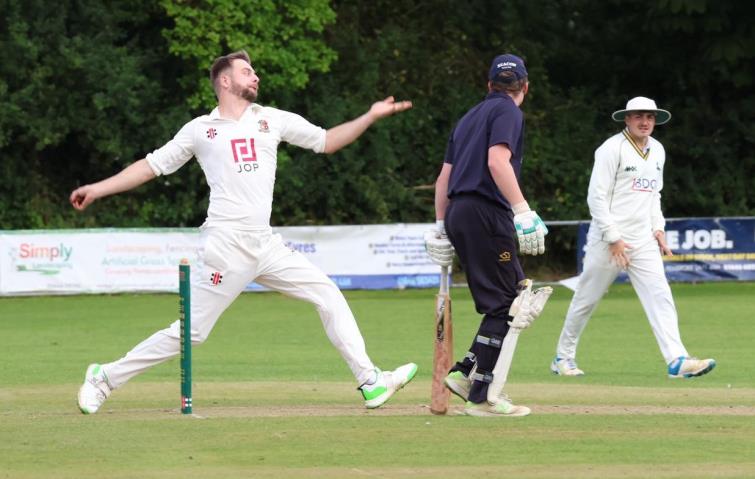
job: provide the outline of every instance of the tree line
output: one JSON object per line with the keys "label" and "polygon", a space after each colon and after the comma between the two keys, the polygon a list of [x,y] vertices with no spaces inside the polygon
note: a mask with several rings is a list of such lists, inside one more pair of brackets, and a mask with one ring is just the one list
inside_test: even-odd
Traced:
{"label": "tree line", "polygon": [[508,1],[392,0],[357,1],[293,0],[136,0],[126,1],[62,0],[53,7],[43,0],[0,0],[0,229],[101,227],[196,226],[203,222],[209,193],[196,162],[131,192],[96,203],[83,214],[75,213],[66,200],[72,188],[113,174],[168,141],[187,120],[209,111],[215,103],[206,73],[214,56],[246,48],[261,79],[260,103],[299,113],[326,129],[363,113],[373,101],[389,95],[414,101],[414,109],[376,124],[357,143],[329,157],[286,146],[280,150],[272,225],[355,224],[433,221],[433,183],[442,163],[448,135],[459,117],[484,96],[488,64],[497,53],[512,52],[525,58],[532,83],[524,106],[527,131],[522,183],[530,203],[546,221],[589,218],[585,198],[595,147],[622,126],[609,119],[631,96],[649,96],[674,115],[670,123],[655,129],[668,154],[663,198],[666,217],[753,215],[755,120],[753,3],[730,0],[660,0],[646,3],[629,0]]}

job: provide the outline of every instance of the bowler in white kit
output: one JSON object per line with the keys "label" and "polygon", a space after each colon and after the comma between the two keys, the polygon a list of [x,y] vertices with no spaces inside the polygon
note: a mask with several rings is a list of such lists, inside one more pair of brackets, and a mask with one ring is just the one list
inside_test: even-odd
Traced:
{"label": "bowler in white kit", "polygon": [[[204,342],[222,313],[252,281],[283,294],[310,302],[316,307],[328,337],[351,369],[368,408],[378,408],[415,376],[417,365],[409,363],[384,373],[374,365],[367,354],[365,344],[354,317],[343,295],[332,281],[301,254],[286,247],[279,235],[272,232],[270,225],[278,146],[282,141],[320,153],[332,153],[353,142],[375,121],[412,107],[409,101],[394,102],[393,97],[374,103],[368,112],[353,120],[327,130],[314,125],[298,115],[255,103],[260,81],[245,51],[240,51],[216,59],[209,75],[218,98],[218,106],[208,115],[201,116],[184,125],[171,141],[112,177],[75,189],[69,199],[75,209],[83,210],[96,199],[132,189],[158,176],[171,174],[195,156],[205,174],[210,190],[207,218],[201,229],[202,245],[197,275],[192,275],[191,295],[192,345]],[[180,354],[180,327],[177,319],[171,326],[155,333],[118,360],[103,364],[93,363],[87,369],[78,396],[79,409],[86,414],[95,413],[114,390],[122,386],[131,378],[153,366]]]}
{"label": "bowler in white kit", "polygon": [[614,121],[625,123],[625,129],[606,140],[595,152],[595,161],[589,185],[587,200],[592,218],[587,237],[587,244],[583,270],[567,313],[554,358],[550,367],[553,373],[566,376],[579,376],[585,373],[576,364],[576,352],[579,339],[589,319],[602,297],[622,270],[626,271],[643,307],[661,352],[669,378],[687,378],[700,376],[711,371],[717,365],[713,359],[698,359],[690,356],[680,337],[677,314],[670,287],[666,278],[661,255],[673,255],[665,240],[665,221],[661,208],[665,154],[662,144],[651,136],[655,126],[666,123],[672,115],[667,111],[657,108],[655,101],[644,97],[636,97],[628,101],[625,109],[614,112],[612,116]]}

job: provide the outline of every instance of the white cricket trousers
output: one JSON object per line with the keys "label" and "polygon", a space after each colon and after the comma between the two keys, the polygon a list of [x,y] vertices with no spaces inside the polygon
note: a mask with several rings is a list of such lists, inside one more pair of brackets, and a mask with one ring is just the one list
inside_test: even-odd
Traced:
{"label": "white cricket trousers", "polygon": [[[658,245],[654,240],[639,247],[627,251],[630,262],[627,272],[633,287],[640,300],[666,364],[679,356],[689,356],[680,338],[677,314],[670,287],[666,278]],[[557,357],[576,359],[576,351],[579,339],[590,317],[601,299],[621,270],[612,259],[607,241],[589,241],[584,261],[584,269],[580,276],[576,290],[569,307],[557,347]]]}
{"label": "white cricket trousers", "polygon": [[[315,305],[329,339],[343,357],[360,385],[370,378],[375,367],[367,355],[364,341],[351,311],[342,293],[332,281],[301,254],[286,247],[279,234],[273,234],[270,229],[255,232],[215,228],[208,228],[202,232],[203,249],[200,249],[199,264],[192,267],[191,284],[191,337],[193,346],[205,341],[220,316],[252,281],[291,297],[305,300]],[[136,375],[153,366],[177,356],[180,352],[180,323],[177,319],[167,328],[157,332],[136,346],[121,359],[102,365],[112,386],[116,389]],[[216,282],[212,279],[215,272],[223,277],[215,276]]]}

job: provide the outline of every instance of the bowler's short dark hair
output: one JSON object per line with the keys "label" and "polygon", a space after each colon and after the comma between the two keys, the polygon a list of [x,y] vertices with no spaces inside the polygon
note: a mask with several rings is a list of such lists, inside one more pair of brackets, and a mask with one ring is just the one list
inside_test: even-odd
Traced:
{"label": "bowler's short dark hair", "polygon": [[213,87],[217,93],[218,90],[216,82],[222,72],[231,67],[233,60],[240,59],[246,61],[247,63],[251,63],[249,56],[245,50],[240,50],[224,56],[219,57],[214,60],[210,70],[210,79]]}

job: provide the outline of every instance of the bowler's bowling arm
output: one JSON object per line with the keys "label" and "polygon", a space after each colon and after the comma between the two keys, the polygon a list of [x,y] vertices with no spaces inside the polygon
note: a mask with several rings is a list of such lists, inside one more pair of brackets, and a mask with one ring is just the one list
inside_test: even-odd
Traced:
{"label": "bowler's bowling arm", "polygon": [[83,210],[90,204],[97,199],[133,189],[157,177],[145,159],[141,159],[128,166],[120,172],[99,182],[82,186],[72,192],[69,199],[74,208],[78,210]]}

